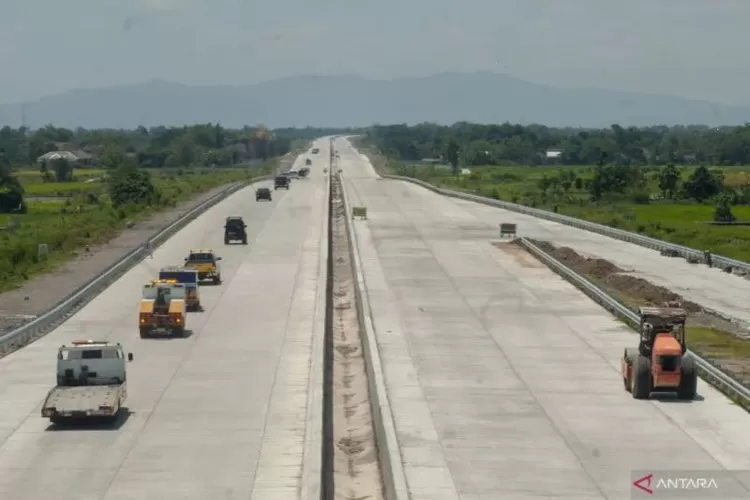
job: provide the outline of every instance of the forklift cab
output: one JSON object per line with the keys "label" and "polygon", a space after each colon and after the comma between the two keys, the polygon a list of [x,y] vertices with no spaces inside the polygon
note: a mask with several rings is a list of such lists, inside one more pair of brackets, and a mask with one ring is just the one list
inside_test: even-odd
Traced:
{"label": "forklift cab", "polygon": [[650,358],[653,348],[654,342],[658,335],[663,334],[668,334],[675,338],[679,344],[682,352],[686,352],[685,323],[686,323],[687,313],[684,309],[672,307],[639,307],[640,327],[639,329],[640,333],[639,352],[643,355]]}

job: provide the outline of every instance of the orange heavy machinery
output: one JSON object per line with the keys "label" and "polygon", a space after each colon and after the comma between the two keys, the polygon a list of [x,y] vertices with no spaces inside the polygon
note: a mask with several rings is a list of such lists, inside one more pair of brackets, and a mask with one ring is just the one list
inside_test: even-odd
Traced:
{"label": "orange heavy machinery", "polygon": [[640,321],[640,341],[638,347],[625,349],[622,365],[622,373],[625,390],[631,392],[634,399],[647,399],[655,392],[675,392],[679,399],[691,400],[695,398],[697,386],[697,372],[694,358],[687,354],[685,326],[687,314],[684,309],[671,307],[640,307],[639,311]]}

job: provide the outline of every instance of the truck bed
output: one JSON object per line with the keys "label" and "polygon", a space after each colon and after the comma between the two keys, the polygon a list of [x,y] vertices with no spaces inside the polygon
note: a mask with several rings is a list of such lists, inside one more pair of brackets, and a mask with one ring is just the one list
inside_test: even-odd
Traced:
{"label": "truck bed", "polygon": [[56,387],[51,390],[44,402],[42,409],[43,414],[50,411],[60,417],[111,416],[119,409],[121,395],[125,388],[125,384],[119,385]]}

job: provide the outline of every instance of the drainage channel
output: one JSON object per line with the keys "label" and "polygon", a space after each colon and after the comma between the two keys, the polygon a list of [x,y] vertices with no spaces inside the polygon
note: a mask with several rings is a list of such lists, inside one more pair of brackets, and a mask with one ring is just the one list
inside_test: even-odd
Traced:
{"label": "drainage channel", "polygon": [[349,244],[349,237],[346,227],[346,209],[342,195],[340,178],[331,172],[328,276],[326,321],[323,451],[321,500],[384,500],[383,486],[369,393],[365,358],[361,336],[362,328],[358,317],[355,290],[356,284]]}

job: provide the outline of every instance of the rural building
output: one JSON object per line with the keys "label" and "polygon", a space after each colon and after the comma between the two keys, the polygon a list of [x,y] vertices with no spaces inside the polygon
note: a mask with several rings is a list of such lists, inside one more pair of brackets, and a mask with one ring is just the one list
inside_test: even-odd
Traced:
{"label": "rural building", "polygon": [[562,161],[562,157],[563,151],[556,149],[550,149],[545,152],[544,160],[546,164],[560,164]]}

